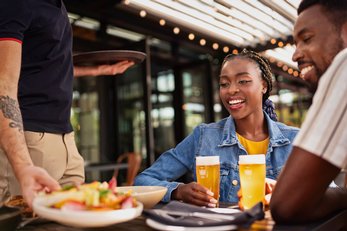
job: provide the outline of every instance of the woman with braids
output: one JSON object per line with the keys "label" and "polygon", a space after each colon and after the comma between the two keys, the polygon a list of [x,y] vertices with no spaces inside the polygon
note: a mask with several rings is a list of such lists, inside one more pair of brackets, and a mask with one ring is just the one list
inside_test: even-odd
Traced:
{"label": "woman with braids", "polygon": [[191,172],[194,176],[196,182],[195,165],[195,157],[218,155],[220,159],[220,202],[229,202],[234,203],[238,202],[237,192],[240,188],[238,160],[240,155],[248,155],[262,153],[266,154],[266,177],[272,179],[276,179],[285,163],[292,148],[292,142],[299,129],[290,127],[276,121],[276,116],[272,102],[268,99],[272,86],[272,76],[270,66],[266,59],[251,51],[244,50],[239,55],[229,55],[224,59],[221,70],[219,82],[220,88],[219,92],[222,103],[230,115],[217,123],[203,124],[196,127],[193,132],[174,148],[164,152],[152,166],[139,174],[135,180],[135,185],[160,185],[169,188],[162,201],[167,202],[173,199],[202,206],[215,207],[218,202],[211,196],[212,192],[195,182],[185,184],[177,181],[182,175]]}

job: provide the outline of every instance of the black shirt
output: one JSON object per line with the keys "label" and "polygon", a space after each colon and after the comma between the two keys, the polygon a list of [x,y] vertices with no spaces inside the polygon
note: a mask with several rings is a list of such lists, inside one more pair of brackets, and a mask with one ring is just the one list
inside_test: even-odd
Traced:
{"label": "black shirt", "polygon": [[24,129],[28,131],[58,133],[64,133],[73,131],[70,120],[73,84],[72,41],[72,33],[66,10],[62,0],[2,0],[0,3],[0,40],[16,40],[22,43],[22,59],[21,72],[18,87],[18,98],[23,119]]}

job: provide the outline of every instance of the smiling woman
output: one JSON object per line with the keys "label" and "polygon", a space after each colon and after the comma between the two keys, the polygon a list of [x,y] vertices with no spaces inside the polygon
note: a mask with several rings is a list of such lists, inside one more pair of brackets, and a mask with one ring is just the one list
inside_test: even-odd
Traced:
{"label": "smiling woman", "polygon": [[[269,96],[272,89],[272,73],[269,64],[266,59],[256,53],[251,51],[244,50],[238,55],[230,55],[226,56],[223,62],[220,78],[220,96],[223,103],[230,114],[233,107],[235,109],[240,107],[245,102],[245,98],[241,97],[233,92],[231,91],[241,91],[248,92],[247,94],[251,96],[247,103],[251,103],[261,114],[262,101],[264,104],[265,108],[273,120],[277,121],[276,115],[273,110],[273,107],[269,107],[270,103],[265,104],[265,103]],[[225,98],[226,96],[230,98]]]}
{"label": "smiling woman", "polygon": [[[266,154],[267,177],[273,179],[277,178],[292,148],[291,143],[299,129],[274,121],[276,117],[268,97],[272,87],[270,66],[266,60],[257,53],[246,50],[237,55],[228,55],[223,62],[220,75],[220,97],[230,116],[214,123],[198,125],[193,132],[174,148],[164,152],[152,166],[140,174],[135,180],[135,185],[155,185],[166,186],[168,190],[162,201],[167,202],[174,199],[202,206],[215,207],[218,201],[234,203],[238,202],[237,192],[240,188],[239,168],[238,164],[239,156],[253,154]],[[176,180],[188,172],[192,172],[196,181],[196,156],[219,156],[220,162],[220,197],[215,199],[212,192],[196,182],[185,184]]]}

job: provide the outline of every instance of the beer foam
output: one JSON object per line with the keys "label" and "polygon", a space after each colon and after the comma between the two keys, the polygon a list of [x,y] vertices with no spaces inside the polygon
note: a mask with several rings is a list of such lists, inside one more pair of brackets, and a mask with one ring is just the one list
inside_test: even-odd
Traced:
{"label": "beer foam", "polygon": [[218,165],[220,162],[219,156],[197,156],[196,159],[196,165]]}
{"label": "beer foam", "polygon": [[265,164],[265,155],[263,154],[255,154],[257,155],[251,154],[253,155],[240,155],[239,158],[239,164]]}

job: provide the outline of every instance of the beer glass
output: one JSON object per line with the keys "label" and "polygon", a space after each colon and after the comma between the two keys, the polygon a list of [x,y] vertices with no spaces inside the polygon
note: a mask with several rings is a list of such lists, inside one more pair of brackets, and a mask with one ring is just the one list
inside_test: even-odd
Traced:
{"label": "beer glass", "polygon": [[259,202],[263,201],[265,194],[265,179],[266,175],[265,158],[265,154],[261,154],[257,155],[243,155],[239,156],[239,166],[240,180],[242,196],[242,202],[245,209],[249,209]]}
{"label": "beer glass", "polygon": [[196,170],[197,182],[207,188],[214,193],[214,197],[217,201],[219,200],[220,184],[220,163],[219,156],[200,156],[196,157]]}

